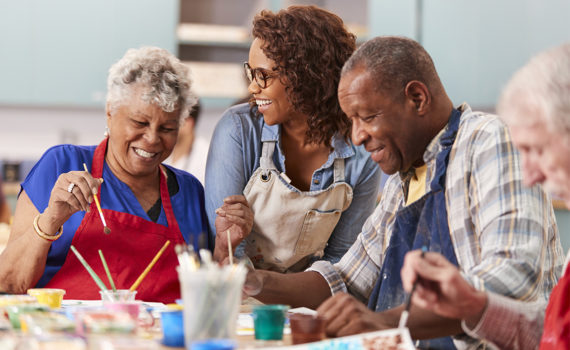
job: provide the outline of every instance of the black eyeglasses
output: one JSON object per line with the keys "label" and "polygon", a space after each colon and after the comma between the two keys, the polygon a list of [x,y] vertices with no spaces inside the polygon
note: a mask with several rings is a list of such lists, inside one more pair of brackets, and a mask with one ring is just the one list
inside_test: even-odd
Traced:
{"label": "black eyeglasses", "polygon": [[251,84],[255,79],[256,84],[262,89],[266,88],[269,80],[276,76],[276,74],[272,73],[265,69],[261,68],[251,68],[248,62],[244,62],[244,68],[246,76],[249,80]]}

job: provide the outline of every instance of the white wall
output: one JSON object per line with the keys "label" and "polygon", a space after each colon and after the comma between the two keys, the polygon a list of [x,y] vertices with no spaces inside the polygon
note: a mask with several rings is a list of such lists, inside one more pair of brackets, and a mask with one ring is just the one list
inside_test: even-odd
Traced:
{"label": "white wall", "polygon": [[49,108],[29,107],[8,107],[2,106],[0,110],[0,122],[2,126],[0,130],[0,159],[9,161],[38,159],[45,150],[51,146],[63,143],[88,144],[94,144],[102,140],[105,124],[105,115],[102,109]]}
{"label": "white wall", "polygon": [[[47,148],[57,144],[68,143],[87,145],[97,144],[102,140],[105,127],[105,114],[103,109],[75,108],[66,108],[12,107],[0,106],[0,161],[10,161],[37,160]],[[214,108],[205,108],[198,122],[197,129],[197,137],[209,140],[216,124],[224,109]]]}

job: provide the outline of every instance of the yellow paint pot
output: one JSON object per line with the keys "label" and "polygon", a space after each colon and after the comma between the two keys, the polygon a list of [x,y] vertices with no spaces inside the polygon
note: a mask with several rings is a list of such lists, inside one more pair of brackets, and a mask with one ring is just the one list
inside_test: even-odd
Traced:
{"label": "yellow paint pot", "polygon": [[60,308],[63,298],[65,294],[65,290],[61,289],[45,288],[37,288],[33,289],[28,289],[27,292],[30,296],[35,296],[40,304],[49,306],[51,308]]}
{"label": "yellow paint pot", "polygon": [[172,303],[168,304],[167,303],[166,308],[169,310],[182,310],[184,309],[183,305]]}

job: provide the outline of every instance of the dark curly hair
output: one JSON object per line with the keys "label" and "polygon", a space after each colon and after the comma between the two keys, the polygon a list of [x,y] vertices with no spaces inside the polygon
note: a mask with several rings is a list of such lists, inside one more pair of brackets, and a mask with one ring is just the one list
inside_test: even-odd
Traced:
{"label": "dark curly hair", "polygon": [[254,17],[252,34],[263,41],[262,49],[265,55],[277,64],[273,69],[279,74],[281,82],[285,85],[288,98],[296,110],[309,116],[307,120],[308,128],[305,138],[306,143],[322,143],[329,147],[332,136],[338,132],[347,140],[350,134],[351,122],[341,110],[337,96],[337,90],[341,70],[345,62],[355,50],[355,35],[347,31],[341,18],[332,13],[314,6],[291,6],[276,13],[264,10]]}

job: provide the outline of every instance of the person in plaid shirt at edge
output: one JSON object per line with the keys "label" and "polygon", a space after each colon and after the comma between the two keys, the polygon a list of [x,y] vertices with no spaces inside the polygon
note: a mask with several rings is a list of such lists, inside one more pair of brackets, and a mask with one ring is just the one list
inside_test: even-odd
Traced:
{"label": "person in plaid shirt at edge", "polygon": [[[522,302],[546,302],[561,272],[563,256],[550,197],[538,185],[529,187],[523,185],[521,161],[505,125],[497,116],[472,111],[466,103],[454,108],[438,76],[430,56],[421,45],[410,39],[399,37],[377,37],[363,44],[344,65],[338,90],[341,108],[352,120],[352,139],[356,145],[362,144],[385,173],[392,175],[385,185],[380,203],[364,225],[355,243],[337,264],[318,261],[302,273],[282,274],[269,271],[253,271],[248,275],[244,291],[264,302],[316,308],[326,319],[326,331],[329,336],[339,336],[397,327],[407,295],[403,288],[400,273],[406,252],[426,246],[429,252],[439,253],[459,269],[461,275],[474,289],[488,291]],[[486,346],[485,341],[465,335],[459,318],[438,316],[435,312],[412,305],[407,325],[413,338],[421,340],[419,348],[476,348]]]}
{"label": "person in plaid shirt at edge", "polygon": [[[537,349],[540,344],[540,349],[570,349],[570,273],[567,268],[552,293],[547,307],[545,300],[540,299],[535,303],[526,303],[499,295],[490,291],[486,292],[475,289],[462,278],[460,272],[440,255],[428,253],[422,260],[419,252],[410,252],[406,257],[402,275],[405,288],[409,290],[419,275],[422,279],[414,292],[413,303],[444,316],[463,320],[463,329],[472,336],[487,339],[502,349]],[[547,189],[564,200],[566,206],[570,207],[570,112],[570,43],[561,46],[541,53],[515,74],[505,89],[498,106],[499,114],[509,127],[515,145],[521,152],[525,183],[529,186],[542,182]],[[570,253],[566,257],[566,267]]]}

